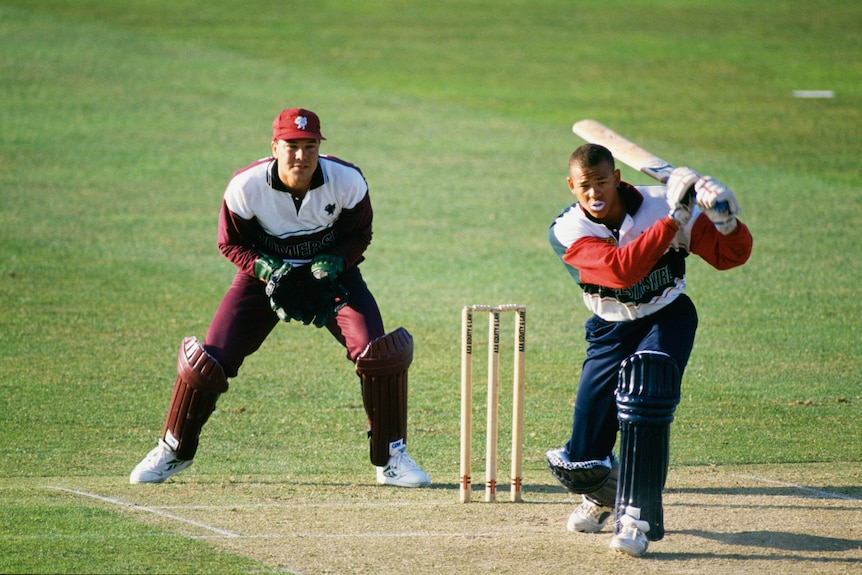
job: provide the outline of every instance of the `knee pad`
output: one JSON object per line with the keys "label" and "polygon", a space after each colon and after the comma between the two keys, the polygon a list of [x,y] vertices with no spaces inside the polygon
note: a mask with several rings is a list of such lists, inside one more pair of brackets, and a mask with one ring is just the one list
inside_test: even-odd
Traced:
{"label": "knee pad", "polygon": [[356,360],[356,370],[362,382],[362,397],[370,427],[370,454],[371,462],[378,467],[386,465],[390,456],[390,445],[401,441],[406,444],[407,434],[407,405],[408,371],[413,355],[413,337],[402,327],[371,342]]}
{"label": "knee pad", "polygon": [[681,376],[675,361],[666,354],[658,352],[638,352],[621,363],[616,399],[620,429],[620,466],[615,505],[615,530],[619,533],[621,517],[628,506],[640,509],[640,519],[650,522],[650,529],[647,535],[650,540],[662,539],[664,533],[663,522],[662,495],[669,463],[670,426],[680,397]]}
{"label": "knee pad", "polygon": [[177,457],[186,460],[193,459],[197,449],[201,428],[215,409],[217,397],[228,389],[228,381],[220,364],[206,352],[198,340],[192,336],[183,340],[178,353],[177,376],[162,437],[166,444],[177,452]]}
{"label": "knee pad", "polygon": [[621,365],[616,393],[616,400],[618,411],[618,419],[623,422],[651,424],[670,423],[680,396],[681,377],[676,363],[669,355],[659,352],[645,351],[636,353],[625,360]]}

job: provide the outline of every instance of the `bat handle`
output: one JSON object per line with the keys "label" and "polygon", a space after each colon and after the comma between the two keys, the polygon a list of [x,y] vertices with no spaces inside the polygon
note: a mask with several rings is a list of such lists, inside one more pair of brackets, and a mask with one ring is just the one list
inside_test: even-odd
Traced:
{"label": "bat handle", "polygon": [[[722,213],[729,214],[730,207],[728,201],[722,201],[715,204],[715,210]],[[692,205],[695,197],[694,186],[692,186],[687,192],[685,198],[685,204]]]}
{"label": "bat handle", "polygon": [[[695,196],[694,186],[691,186],[688,190],[685,195],[684,204],[691,206],[694,202]],[[722,213],[729,214],[730,207],[727,201],[718,202],[715,206],[715,210]]]}
{"label": "bat handle", "polygon": [[691,185],[685,193],[682,203],[687,206],[693,207],[695,200],[696,194],[694,185]]}

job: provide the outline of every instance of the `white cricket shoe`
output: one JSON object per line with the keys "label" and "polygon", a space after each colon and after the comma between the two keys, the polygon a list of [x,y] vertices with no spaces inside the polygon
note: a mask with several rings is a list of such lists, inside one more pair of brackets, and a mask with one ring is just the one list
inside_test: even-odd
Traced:
{"label": "white cricket shoe", "polygon": [[583,503],[572,512],[567,522],[567,530],[571,532],[596,533],[600,532],[604,527],[609,517],[613,515],[614,508],[602,506],[582,496]]}
{"label": "white cricket shoe", "polygon": [[622,527],[619,533],[612,538],[610,544],[610,549],[635,557],[641,557],[646,551],[649,543],[646,534],[650,529],[649,522],[640,519],[640,509],[628,506],[625,514],[619,519]]}
{"label": "white cricket shoe", "polygon": [[130,484],[147,483],[161,483],[174,474],[184,470],[192,464],[194,460],[184,460],[177,458],[175,452],[160,438],[158,445],[152,450],[147,455],[133,470],[130,475]]}
{"label": "white cricket shoe", "polygon": [[400,440],[390,445],[390,457],[386,466],[376,466],[377,483],[384,485],[390,485],[402,487],[422,487],[431,485],[431,480],[427,474],[406,452],[406,445]]}

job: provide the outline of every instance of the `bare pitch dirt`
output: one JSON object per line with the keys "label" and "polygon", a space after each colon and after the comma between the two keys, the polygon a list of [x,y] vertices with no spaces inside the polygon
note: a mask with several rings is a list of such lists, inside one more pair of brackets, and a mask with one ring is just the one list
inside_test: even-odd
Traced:
{"label": "bare pitch dirt", "polygon": [[[417,490],[380,487],[372,484],[311,484],[270,477],[226,478],[191,476],[156,486],[127,486],[114,478],[65,480],[59,485],[71,497],[89,498],[95,506],[105,506],[187,536],[199,538],[293,574],[405,573],[410,575],[483,573],[536,575],[569,573],[660,574],[849,574],[862,572],[862,466],[856,464],[671,468],[665,498],[667,535],[662,541],[651,543],[648,555],[640,560],[615,554],[608,550],[610,531],[592,535],[566,533],[565,522],[578,500],[538,473],[533,483],[527,476],[523,503],[486,504],[477,485],[472,504],[460,504],[455,482]],[[498,499],[505,501],[509,493],[501,492]]]}

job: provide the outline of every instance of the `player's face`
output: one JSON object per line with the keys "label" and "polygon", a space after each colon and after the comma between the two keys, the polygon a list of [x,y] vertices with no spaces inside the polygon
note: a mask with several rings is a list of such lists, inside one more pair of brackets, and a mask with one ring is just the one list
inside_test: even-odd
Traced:
{"label": "player's face", "polygon": [[570,173],[567,182],[573,194],[577,199],[583,209],[596,219],[603,220],[616,217],[620,212],[621,205],[617,191],[620,181],[620,170],[615,170],[606,161],[594,166],[581,166],[576,164],[570,167]]}
{"label": "player's face", "polygon": [[277,158],[279,176],[283,183],[290,189],[302,192],[307,192],[318,163],[320,141],[312,139],[300,139],[298,140],[278,140],[272,142],[273,155]]}

